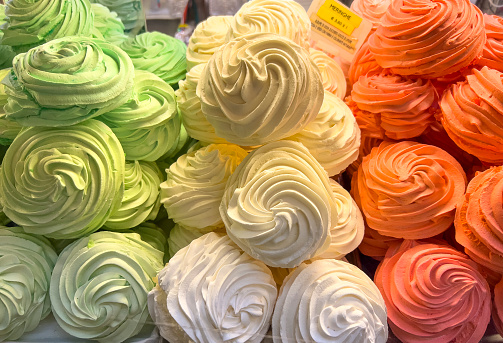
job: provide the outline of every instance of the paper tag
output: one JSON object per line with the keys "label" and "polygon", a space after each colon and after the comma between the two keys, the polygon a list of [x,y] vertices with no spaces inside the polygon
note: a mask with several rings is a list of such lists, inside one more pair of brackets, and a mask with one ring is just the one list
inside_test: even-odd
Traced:
{"label": "paper tag", "polygon": [[367,20],[360,17],[343,4],[335,0],[314,0],[311,5],[308,11],[308,15],[311,21],[311,37],[314,46],[332,55],[338,56],[350,64],[353,57],[364,42],[373,25]]}

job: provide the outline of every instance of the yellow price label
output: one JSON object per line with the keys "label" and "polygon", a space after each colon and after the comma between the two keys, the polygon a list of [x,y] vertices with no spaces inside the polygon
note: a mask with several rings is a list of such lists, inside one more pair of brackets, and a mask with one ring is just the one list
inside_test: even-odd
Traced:
{"label": "yellow price label", "polygon": [[350,36],[356,28],[362,23],[362,19],[354,13],[345,7],[333,0],[328,0],[318,9],[317,16],[323,20],[329,23],[341,31]]}

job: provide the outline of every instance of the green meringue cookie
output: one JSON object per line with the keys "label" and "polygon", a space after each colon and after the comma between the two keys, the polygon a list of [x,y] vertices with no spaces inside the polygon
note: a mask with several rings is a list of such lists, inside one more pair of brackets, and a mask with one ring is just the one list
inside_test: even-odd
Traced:
{"label": "green meringue cookie", "polygon": [[1,29],[2,25],[6,23],[5,9],[5,5],[1,4],[0,5],[0,69],[8,68],[12,67],[12,60],[16,54],[15,53],[9,45],[2,45],[2,43],[3,33]]}
{"label": "green meringue cookie", "polygon": [[127,37],[124,32],[125,28],[121,20],[118,16],[116,12],[111,12],[107,7],[97,3],[92,3],[91,7],[94,14],[94,28],[92,33],[93,37],[104,40],[111,43],[116,45],[120,45]]}
{"label": "green meringue cookie", "polygon": [[166,83],[152,73],[140,70],[135,70],[133,97],[128,102],[117,108],[108,112],[97,118],[107,124],[116,135],[121,143],[128,160],[135,160],[154,161],[166,155],[174,154],[179,142],[181,120],[177,111],[174,90]]}
{"label": "green meringue cookie", "polygon": [[18,339],[26,332],[34,330],[38,325],[50,312],[51,308],[49,294],[49,289],[51,274],[57,259],[57,254],[47,239],[25,233],[20,227],[6,227],[0,226],[0,341],[9,341]]}
{"label": "green meringue cookie", "polygon": [[6,5],[5,13],[8,18],[7,22],[2,27],[4,34],[2,44],[12,46],[14,50],[18,53],[27,51],[31,48],[55,39],[70,36],[80,36],[89,37],[93,28],[93,16],[89,0],[10,0]]}
{"label": "green meringue cookie", "polygon": [[6,92],[9,96],[8,102],[5,107],[6,117],[16,121],[24,126],[58,126],[73,125],[111,110],[123,104],[129,100],[132,94],[134,71],[133,65],[126,53],[114,45],[97,39],[81,37],[65,37],[34,48],[27,52],[16,56],[13,62],[13,72],[3,82],[7,87]]}
{"label": "green meringue cookie", "polygon": [[3,202],[3,211],[13,221],[29,233],[44,235],[51,238],[66,239],[77,238],[98,230],[120,206],[124,187],[124,175],[125,163],[124,154],[119,142],[113,133],[105,124],[92,119],[73,126],[56,128],[38,127],[24,127],[6,151],[0,173],[0,196]]}
{"label": "green meringue cookie", "polygon": [[160,207],[160,184],[163,176],[159,168],[154,162],[138,161],[132,162],[126,162],[125,168],[124,189],[123,199],[119,209],[113,213],[104,225],[107,228],[111,230],[123,230],[135,227],[148,220],[155,220]]}
{"label": "green meringue cookie", "polygon": [[182,41],[160,32],[147,32],[141,34],[130,40],[124,42],[121,47],[131,58],[136,69],[149,71],[155,74],[169,84],[175,89],[177,89],[179,81],[185,78],[187,64],[186,61],[186,53],[187,47]]}
{"label": "green meringue cookie", "polygon": [[[5,118],[5,113],[3,108],[7,103],[8,96],[5,91],[5,86],[0,83],[0,145],[9,145],[12,141],[17,135],[21,129],[21,125],[14,121]],[[4,69],[0,71],[0,81],[7,77],[11,70],[12,69]]]}
{"label": "green meringue cookie", "polygon": [[134,233],[120,233],[104,231],[94,233],[76,241],[63,250],[58,259],[51,278],[50,293],[53,314],[62,329],[75,337],[109,343],[121,342],[138,333],[148,320],[147,294],[155,286],[153,279],[163,266],[163,253],[141,239],[141,235]]}
{"label": "green meringue cookie", "polygon": [[169,235],[168,240],[169,254],[169,258],[171,258],[181,249],[188,245],[194,240],[204,235],[206,233],[193,228],[188,228],[183,226],[179,224],[175,224]]}
{"label": "green meringue cookie", "polygon": [[142,4],[141,0],[91,0],[91,3],[97,3],[107,7],[111,11],[113,11],[117,13],[125,27],[126,30],[128,31],[132,30],[136,28],[138,29],[144,26],[145,22],[143,13]]}
{"label": "green meringue cookie", "polygon": [[168,253],[168,237],[167,233],[153,222],[144,222],[138,226],[126,232],[138,233],[141,237],[142,240],[148,243],[156,249],[164,253],[164,257],[163,261],[167,263]]}

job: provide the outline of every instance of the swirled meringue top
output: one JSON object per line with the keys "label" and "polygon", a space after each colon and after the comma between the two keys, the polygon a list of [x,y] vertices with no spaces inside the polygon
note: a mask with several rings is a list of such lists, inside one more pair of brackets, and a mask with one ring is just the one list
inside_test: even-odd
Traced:
{"label": "swirled meringue top", "polygon": [[20,227],[6,227],[0,226],[0,277],[1,281],[0,286],[0,342],[16,340],[24,333],[34,330],[42,319],[50,313],[50,306],[49,289],[51,274],[57,259],[57,255],[49,241],[43,237],[27,234]]}
{"label": "swirled meringue top", "polygon": [[13,46],[17,53],[28,51],[32,47],[48,42],[52,40],[69,36],[77,36],[90,37],[93,29],[94,18],[89,0],[39,0],[35,1],[23,0],[13,0],[6,3],[5,15],[10,19],[1,27],[4,34],[1,44]]}
{"label": "swirled meringue top", "polygon": [[9,147],[5,155],[0,173],[0,196],[5,214],[27,232],[60,239],[77,238],[98,230],[120,206],[123,192],[125,162],[122,147],[112,131],[104,123],[91,119],[82,123],[67,127],[54,128],[40,127],[27,127],[22,130]]}
{"label": "swirled meringue top", "polygon": [[109,218],[103,226],[111,230],[123,230],[132,228],[148,220],[154,220],[158,213],[160,206],[160,184],[163,176],[159,168],[154,162],[138,161],[134,161],[125,163],[124,190],[121,205]]}
{"label": "swirled meringue top", "polygon": [[487,267],[503,274],[503,212],[502,205],[503,197],[502,193],[503,189],[503,166],[498,166],[489,169],[476,175],[470,182],[463,200],[456,212],[455,224],[456,230],[456,241],[460,243],[465,248],[465,252],[475,261]]}
{"label": "swirled meringue top", "polygon": [[150,71],[158,76],[175,89],[178,85],[178,81],[183,80],[185,77],[187,67],[186,60],[186,46],[182,41],[160,32],[145,32],[121,44],[121,48],[130,56],[136,69]]}
{"label": "swirled meringue top", "polygon": [[345,98],[347,85],[346,84],[346,79],[343,71],[341,67],[334,59],[330,57],[322,51],[311,48],[310,47],[309,51],[311,59],[315,62],[319,69],[322,77],[323,86],[325,90],[335,95],[341,99]]}
{"label": "swirled meringue top", "polygon": [[292,268],[326,250],[330,244],[330,230],[338,221],[337,207],[327,174],[323,168],[302,144],[287,140],[267,144],[253,151],[245,158],[228,180],[220,208],[220,212],[228,234],[245,252],[273,267]]}
{"label": "swirled meringue top", "polygon": [[345,342],[386,343],[388,335],[386,308],[383,299],[376,286],[366,274],[356,267],[346,262],[334,260],[319,260],[309,264],[302,264],[291,273],[285,280],[280,290],[272,321],[273,339],[275,343],[282,342]]}
{"label": "swirled meringue top", "polygon": [[161,184],[161,202],[166,209],[171,219],[180,224],[202,230],[209,228],[223,228],[223,223],[219,212],[219,208],[225,188],[228,179],[248,153],[237,145],[223,144],[212,144],[182,156],[166,170],[167,174],[167,180]]}
{"label": "swirled meringue top", "polygon": [[323,100],[323,89],[320,72],[307,51],[289,40],[274,34],[259,34],[246,35],[231,41],[216,52],[209,61],[197,87],[197,94],[200,98],[203,113],[215,129],[216,134],[232,143],[245,146],[254,146],[281,139],[297,133],[316,117]]}
{"label": "swirled meringue top", "polygon": [[104,114],[97,118],[109,126],[120,141],[128,160],[134,160],[155,161],[162,157],[170,157],[175,154],[180,139],[181,121],[177,110],[174,90],[168,84],[152,73],[136,69],[134,81],[133,95],[128,102],[117,108]]}
{"label": "swirled meringue top", "polygon": [[215,129],[207,120],[202,111],[200,101],[196,94],[196,90],[198,82],[205,69],[206,63],[201,63],[193,67],[187,72],[185,80],[179,81],[179,89],[175,92],[178,109],[181,115],[183,124],[189,135],[195,139],[209,143],[228,143],[225,139],[218,137],[215,132]]}
{"label": "swirled meringue top", "polygon": [[58,259],[51,278],[50,293],[53,314],[61,328],[75,337],[102,342],[121,342],[138,333],[144,325],[148,318],[147,295],[154,286],[153,278],[163,266],[163,253],[141,239],[140,235],[135,233],[118,233],[102,231],[77,240],[64,249]]}
{"label": "swirled meringue top", "polygon": [[484,14],[483,19],[484,19],[486,38],[486,42],[484,46],[482,57],[477,64],[482,66],[486,66],[503,72],[503,20],[500,16]]}
{"label": "swirled meringue top", "polygon": [[179,224],[175,224],[173,228],[170,231],[168,240],[169,254],[169,258],[171,258],[181,249],[188,245],[194,240],[206,234],[202,231],[192,228],[188,228],[183,226]]}
{"label": "swirled meringue top", "polygon": [[390,68],[393,73],[404,75],[415,75],[427,78],[435,78],[453,73],[468,65],[481,55],[485,40],[483,14],[478,8],[467,0],[398,0],[392,2],[387,12],[381,19],[381,24],[368,40],[370,49],[378,63],[384,68]]}
{"label": "swirled meringue top", "polygon": [[306,126],[303,130],[287,139],[297,141],[303,144],[325,169],[330,177],[342,172],[357,158],[360,144],[360,130],[353,114],[347,105],[339,98],[326,90],[323,103],[318,116]]}
{"label": "swirled meringue top", "polygon": [[106,42],[90,38],[78,37],[65,37],[34,48],[25,53],[17,55],[13,62],[13,72],[8,79],[2,81],[7,85],[8,103],[5,107],[6,116],[18,122],[24,126],[54,126],[73,125],[111,110],[125,103],[131,97],[134,72],[133,64],[127,55],[119,48]]}
{"label": "swirled meringue top", "polygon": [[124,32],[125,28],[121,20],[118,16],[116,12],[111,12],[107,7],[97,3],[92,3],[91,8],[94,15],[94,28],[92,33],[94,37],[110,42],[116,45],[120,45],[127,37]]}
{"label": "swirled meringue top", "polygon": [[226,38],[230,28],[230,24],[233,19],[233,16],[211,16],[197,25],[190,38],[186,54],[187,64],[187,71],[189,71],[195,66],[199,64],[207,63],[211,57],[220,47],[226,43]]}
{"label": "swirled meringue top", "polygon": [[149,294],[149,310],[160,331],[162,336],[174,343],[191,341],[196,342],[261,342],[269,326],[277,294],[277,288],[271,273],[267,266],[244,253],[226,236],[220,236],[214,233],[209,233],[191,242],[187,247],[178,251],[158,276],[158,284]]}
{"label": "swirled meringue top", "polygon": [[356,0],[351,3],[350,8],[354,12],[372,23],[372,30],[375,31],[381,22],[381,18],[385,15],[391,3],[391,0]]}
{"label": "swirled meringue top", "polygon": [[352,85],[357,82],[360,76],[365,75],[370,75],[374,73],[380,73],[383,69],[377,62],[374,57],[369,48],[368,42],[364,42],[361,47],[355,55],[350,65],[348,73],[348,77],[350,85]]}
{"label": "swirled meringue top", "polygon": [[448,134],[459,147],[483,161],[492,164],[503,164],[503,73],[484,66],[480,71],[474,69],[471,74],[467,76],[465,81],[453,85],[444,92],[441,99],[442,123]]}
{"label": "swirled meringue top", "polygon": [[405,241],[394,254],[389,251],[377,270],[375,281],[385,301],[388,312],[388,321],[394,334],[404,343],[429,342],[437,343],[444,342],[477,343],[482,338],[490,318],[491,295],[488,284],[478,270],[478,266],[464,254],[447,245],[427,243],[423,244]]}
{"label": "swirled meringue top", "polygon": [[110,11],[116,12],[123,23],[127,31],[140,28],[144,26],[144,15],[142,7],[142,0],[89,0],[93,3],[98,3],[109,8]]}
{"label": "swirled meringue top", "polygon": [[433,146],[407,141],[396,143],[383,142],[378,148],[373,148],[371,154],[364,158],[358,172],[357,186],[362,210],[369,226],[383,235],[397,238],[418,239],[432,237],[446,230],[453,223],[456,204],[462,199],[466,185],[466,177],[462,168],[456,160],[442,149]]}
{"label": "swirled meringue top", "polygon": [[238,12],[234,16],[229,33],[229,39],[235,39],[253,33],[273,33],[289,39],[299,45],[305,48],[309,48],[309,43],[311,24],[306,12],[302,6],[296,2],[291,0],[253,0],[244,4]]}
{"label": "swirled meringue top", "polygon": [[350,100],[356,103],[357,110],[354,114],[357,120],[374,115],[379,125],[387,137],[398,140],[416,137],[422,134],[431,122],[435,120],[434,115],[438,99],[434,86],[429,80],[415,79],[390,73],[388,70],[380,73],[362,75],[353,86]]}

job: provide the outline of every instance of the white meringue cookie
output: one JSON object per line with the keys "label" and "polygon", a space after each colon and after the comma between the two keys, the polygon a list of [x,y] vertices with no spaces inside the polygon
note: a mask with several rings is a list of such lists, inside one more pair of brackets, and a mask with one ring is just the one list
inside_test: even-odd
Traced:
{"label": "white meringue cookie", "polygon": [[309,149],[310,153],[318,160],[328,173],[330,177],[338,174],[345,170],[348,166],[358,158],[361,136],[361,132],[354,116],[349,107],[340,99],[328,91],[325,91],[325,97],[321,108],[316,118],[306,126],[303,130],[287,139],[300,142]]}
{"label": "white meringue cookie", "polygon": [[191,243],[176,254],[158,275],[158,284],[149,294],[149,310],[154,321],[159,328],[161,335],[172,343],[193,341],[197,343],[202,342],[251,342],[261,342],[269,326],[277,294],[277,289],[270,270],[261,262],[255,260],[237,248],[235,244],[226,236],[220,236],[215,233],[209,233],[191,242]]}
{"label": "white meringue cookie", "polygon": [[197,25],[190,38],[186,54],[187,64],[187,71],[189,71],[198,64],[205,63],[209,60],[216,50],[226,43],[226,37],[230,28],[230,24],[233,19],[233,16],[211,16]]}
{"label": "white meringue cookie", "polygon": [[200,99],[203,113],[214,128],[217,135],[232,143],[243,146],[257,146],[293,135],[301,130],[317,116],[323,100],[323,87],[319,70],[310,57],[307,51],[291,41],[275,34],[250,34],[231,41],[225,45],[213,55],[199,81],[197,88],[197,94]]}
{"label": "white meringue cookie", "polygon": [[341,67],[334,59],[330,57],[322,51],[311,48],[309,50],[312,59],[318,67],[320,71],[322,78],[323,86],[325,90],[339,97],[342,101],[346,95],[347,85],[346,78],[343,71]]}
{"label": "white meringue cookie", "polygon": [[250,255],[273,267],[292,268],[326,250],[330,243],[330,229],[338,220],[334,195],[330,186],[328,176],[322,167],[302,144],[286,140],[267,144],[251,152],[238,167],[228,181],[220,208],[220,212],[228,234],[232,240]]}
{"label": "white meringue cookie", "polygon": [[296,2],[291,0],[253,0],[244,4],[238,12],[234,16],[229,33],[229,40],[243,36],[252,33],[274,33],[289,39],[301,46],[305,48],[309,48],[309,42],[311,26],[310,20],[304,8]]}
{"label": "white meringue cookie", "polygon": [[285,280],[280,290],[272,321],[273,339],[275,343],[284,342],[321,342],[385,343],[388,337],[387,318],[385,303],[377,287],[365,273],[356,267],[346,262],[335,260],[319,260],[309,264],[303,264],[294,270]]}

